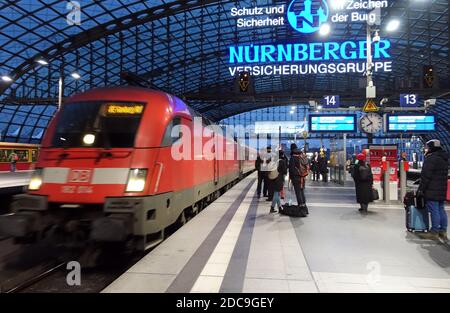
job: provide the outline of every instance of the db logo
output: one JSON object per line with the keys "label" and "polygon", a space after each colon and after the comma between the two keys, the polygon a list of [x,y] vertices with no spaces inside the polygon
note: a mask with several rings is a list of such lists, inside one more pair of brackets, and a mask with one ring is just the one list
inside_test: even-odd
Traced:
{"label": "db logo", "polygon": [[91,178],[91,170],[87,170],[75,169],[70,171],[68,182],[71,183],[89,183]]}

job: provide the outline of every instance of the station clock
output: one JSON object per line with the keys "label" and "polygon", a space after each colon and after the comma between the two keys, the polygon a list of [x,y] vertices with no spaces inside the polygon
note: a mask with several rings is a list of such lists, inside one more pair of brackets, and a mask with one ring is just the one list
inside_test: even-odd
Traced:
{"label": "station clock", "polygon": [[383,124],[383,120],[382,116],[377,113],[368,113],[361,117],[360,122],[360,126],[361,128],[365,133],[372,134],[376,133],[382,130]]}

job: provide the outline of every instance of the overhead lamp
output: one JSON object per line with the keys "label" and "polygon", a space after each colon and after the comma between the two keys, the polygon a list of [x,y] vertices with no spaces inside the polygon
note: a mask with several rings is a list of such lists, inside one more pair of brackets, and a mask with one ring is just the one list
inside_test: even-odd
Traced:
{"label": "overhead lamp", "polygon": [[400,21],[396,19],[392,19],[394,20],[389,21],[386,27],[386,31],[390,32],[394,31],[398,29],[400,25]]}
{"label": "overhead lamp", "polygon": [[74,72],[70,75],[75,79],[77,79],[77,80],[81,78],[81,75],[76,72]]}
{"label": "overhead lamp", "polygon": [[290,112],[290,114],[294,114],[295,113],[292,109]]}
{"label": "overhead lamp", "polygon": [[291,109],[292,110],[296,110],[296,106],[292,106]]}
{"label": "overhead lamp", "polygon": [[322,105],[318,105],[317,108],[319,110],[320,110],[324,107]]}
{"label": "overhead lamp", "polygon": [[48,65],[48,62],[47,61],[43,59],[38,59],[40,60],[35,61],[41,65]]}
{"label": "overhead lamp", "polygon": [[5,75],[0,78],[5,82],[11,82],[14,80],[9,76]]}
{"label": "overhead lamp", "polygon": [[320,25],[319,34],[322,36],[324,36],[329,34],[331,29],[330,25],[327,23]]}

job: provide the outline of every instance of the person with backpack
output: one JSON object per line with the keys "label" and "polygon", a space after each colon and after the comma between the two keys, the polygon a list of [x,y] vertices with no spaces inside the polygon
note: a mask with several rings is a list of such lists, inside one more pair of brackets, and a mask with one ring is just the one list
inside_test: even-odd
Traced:
{"label": "person with backpack", "polygon": [[424,239],[429,239],[438,240],[440,237],[444,242],[448,242],[447,232],[448,222],[448,218],[445,209],[445,203],[447,196],[448,172],[448,162],[449,156],[447,152],[442,149],[441,144],[439,140],[434,139],[426,142],[426,148],[425,157],[421,173],[421,177],[419,187],[417,192],[417,196],[423,196],[425,200],[425,207],[431,215],[431,228],[430,232],[418,235]]}
{"label": "person with backpack", "polygon": [[16,165],[19,159],[19,158],[15,151],[13,151],[10,156],[9,158],[10,162],[10,168],[11,172],[15,172],[16,170]]}
{"label": "person with backpack", "polygon": [[272,205],[271,203],[270,213],[274,213],[276,212],[275,207],[277,204],[278,210],[282,211],[281,199],[280,201],[281,195],[281,193],[283,189],[285,180],[285,176],[287,173],[287,165],[285,160],[283,151],[279,150],[279,156],[278,163],[276,171],[277,173],[276,177],[272,182],[273,192]]}
{"label": "person with backpack", "polygon": [[290,179],[294,188],[298,206],[308,212],[306,204],[306,199],[304,194],[305,182],[306,177],[309,175],[309,164],[308,159],[306,155],[303,151],[299,150],[296,144],[291,144],[291,157],[289,161],[289,173]]}
{"label": "person with backpack", "polygon": [[356,197],[357,201],[360,205],[359,211],[363,213],[368,213],[368,204],[373,201],[372,196],[373,181],[373,177],[372,172],[370,167],[367,163],[365,154],[359,153],[356,158],[357,160],[353,168],[352,175],[355,183]]}

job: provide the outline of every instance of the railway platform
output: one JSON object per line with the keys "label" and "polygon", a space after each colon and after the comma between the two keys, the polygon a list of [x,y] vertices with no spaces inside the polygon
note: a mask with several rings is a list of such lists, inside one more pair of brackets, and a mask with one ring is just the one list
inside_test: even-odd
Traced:
{"label": "railway platform", "polygon": [[19,187],[27,186],[31,177],[32,171],[28,170],[24,171],[10,172],[0,172],[0,191],[6,188]]}
{"label": "railway platform", "polygon": [[[416,235],[405,230],[405,213],[402,205],[370,204],[368,214],[362,215],[358,212],[353,187],[321,182],[307,182],[306,196],[310,214],[305,218],[295,218],[269,213],[270,205],[264,198],[256,198],[256,174],[254,173],[241,181],[153,250],[105,289],[104,293],[128,292],[207,293],[267,293],[388,292],[450,292],[450,248],[442,243],[419,239]],[[286,200],[295,198],[292,191],[287,191]]]}

